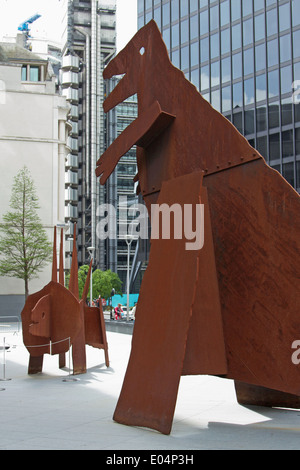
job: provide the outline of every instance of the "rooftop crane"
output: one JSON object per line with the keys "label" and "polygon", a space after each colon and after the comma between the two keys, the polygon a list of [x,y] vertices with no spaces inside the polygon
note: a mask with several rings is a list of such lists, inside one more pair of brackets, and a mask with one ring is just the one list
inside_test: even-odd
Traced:
{"label": "rooftop crane", "polygon": [[18,31],[22,31],[24,35],[25,48],[26,46],[27,48],[27,42],[30,37],[30,27],[29,25],[31,24],[41,17],[41,15],[37,13],[36,14],[32,16],[23,22],[18,26]]}

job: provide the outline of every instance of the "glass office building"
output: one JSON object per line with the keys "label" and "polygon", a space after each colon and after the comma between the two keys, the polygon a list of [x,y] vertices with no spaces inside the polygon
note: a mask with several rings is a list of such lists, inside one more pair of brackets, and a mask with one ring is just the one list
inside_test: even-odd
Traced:
{"label": "glass office building", "polygon": [[212,106],[226,116],[248,140],[264,157],[269,164],[276,169],[300,192],[300,102],[300,34],[300,0],[138,0],[138,29],[153,18],[159,26],[168,49],[172,63],[183,71],[187,79],[193,83]]}

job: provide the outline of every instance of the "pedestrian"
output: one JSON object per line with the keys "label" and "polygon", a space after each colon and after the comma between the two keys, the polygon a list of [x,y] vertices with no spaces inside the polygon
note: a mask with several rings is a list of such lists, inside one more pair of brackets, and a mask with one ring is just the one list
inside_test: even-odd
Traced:
{"label": "pedestrian", "polygon": [[116,308],[115,306],[115,318],[116,320],[121,319],[121,313],[123,313],[123,311],[120,302]]}

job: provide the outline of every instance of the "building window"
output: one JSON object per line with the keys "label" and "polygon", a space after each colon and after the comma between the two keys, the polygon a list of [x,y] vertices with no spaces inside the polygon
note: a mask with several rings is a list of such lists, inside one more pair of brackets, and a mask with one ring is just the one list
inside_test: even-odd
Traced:
{"label": "building window", "polygon": [[27,79],[27,66],[25,65],[26,66],[22,66],[21,75],[21,79],[22,81],[26,81]]}
{"label": "building window", "polygon": [[244,51],[244,74],[245,76],[251,74],[253,74],[254,70],[253,62],[254,58],[253,53],[253,48],[251,48]]}
{"label": "building window", "polygon": [[254,133],[254,110],[249,110],[245,111],[245,121],[244,125],[245,129],[245,135]]}
{"label": "building window", "polygon": [[254,78],[249,78],[251,79],[245,80],[244,85],[244,97],[245,105],[249,105],[254,103],[255,99],[254,94]]}
{"label": "building window", "polygon": [[226,29],[221,31],[221,53],[222,55],[228,53],[230,50],[230,29],[228,28]]}
{"label": "building window", "polygon": [[254,10],[255,12],[261,10],[264,6],[264,0],[254,0]]}
{"label": "building window", "polygon": [[266,100],[266,75],[264,74],[256,77],[256,101]]}
{"label": "building window", "polygon": [[243,24],[243,40],[244,46],[253,43],[253,19],[251,18],[249,19],[244,21]]}
{"label": "building window", "polygon": [[199,62],[199,44],[200,43],[196,42],[192,44],[191,45],[191,67],[196,66],[198,66]]}
{"label": "building window", "polygon": [[221,22],[221,26],[223,26],[227,24],[229,24],[230,19],[229,4],[229,0],[224,1],[226,2],[221,3],[221,16],[220,14]]}
{"label": "building window", "polygon": [[232,27],[232,50],[238,49],[241,48],[242,43],[241,36],[241,25],[240,23]]}
{"label": "building window", "polygon": [[258,71],[265,70],[266,66],[265,48],[265,44],[264,43],[255,47],[255,59],[256,71]]}
{"label": "building window", "polygon": [[279,73],[278,69],[268,73],[268,90],[269,98],[271,98],[275,97],[279,95]]}
{"label": "building window", "polygon": [[[296,128],[295,133],[295,138],[296,154],[299,155],[300,155],[300,128]],[[299,171],[300,169],[300,162],[298,162],[299,164]],[[300,179],[299,178],[299,183],[300,183]],[[300,188],[300,184],[299,185]]]}
{"label": "building window", "polygon": [[209,58],[209,43],[208,38],[203,38],[202,40],[201,38],[200,45],[201,59],[201,63],[206,62]]}
{"label": "building window", "polygon": [[219,6],[217,5],[213,7],[211,7],[210,14],[210,30],[212,31],[218,28],[219,26]]}
{"label": "building window", "polygon": [[240,52],[238,53],[233,55],[232,58],[232,68],[233,80],[237,79],[242,77],[242,53]]}
{"label": "building window", "polygon": [[183,17],[187,15],[188,15],[189,11],[188,10],[188,2],[184,1],[181,1],[181,17]]}
{"label": "building window", "polygon": [[178,20],[179,18],[179,0],[171,0],[171,4],[172,18],[172,22]]}
{"label": "building window", "polygon": [[179,44],[179,24],[176,24],[172,26],[172,48],[177,47]]}
{"label": "building window", "polygon": [[201,12],[200,19],[200,36],[207,33],[208,31],[208,12],[207,10],[203,12]]}
{"label": "building window", "polygon": [[300,14],[299,3],[297,0],[293,0],[292,5],[293,8],[292,13],[292,17],[293,27],[300,25]]}
{"label": "building window", "polygon": [[255,41],[257,41],[261,40],[265,38],[265,16],[266,15],[262,14],[255,17],[255,23],[254,21],[255,27]]}
{"label": "building window", "polygon": [[277,39],[273,39],[267,43],[268,51],[268,66],[271,67],[277,64],[278,64],[278,41]]}
{"label": "building window", "polygon": [[288,3],[285,4],[280,6],[279,9],[279,26],[280,32],[282,31],[289,30],[291,26],[290,21],[290,4]]}
{"label": "building window", "polygon": [[249,0],[242,0],[243,8],[243,17],[248,16],[246,15],[252,14],[252,2],[249,2]]}
{"label": "building window", "polygon": [[231,64],[230,57],[229,57],[222,59],[222,63],[221,61],[222,67],[222,83],[225,83],[230,81],[231,79]]}
{"label": "building window", "polygon": [[280,158],[280,137],[279,133],[277,133],[269,136],[269,145],[270,157],[270,161],[279,160]]}
{"label": "building window", "polygon": [[195,15],[191,17],[190,22],[190,32],[191,40],[198,37],[199,34],[198,29],[198,15]]}
{"label": "building window", "polygon": [[270,104],[268,108],[269,126],[270,130],[271,129],[279,127],[279,102],[275,102],[275,103]]}
{"label": "building window", "polygon": [[290,93],[292,92],[292,70],[291,66],[288,66],[281,69],[281,94]]}
{"label": "building window", "polygon": [[292,57],[291,50],[291,38],[290,34],[286,34],[288,35],[281,36],[280,39],[280,63],[291,60],[291,55]]}
{"label": "building window", "polygon": [[242,84],[240,81],[239,83],[235,83],[233,86],[233,108],[242,107],[243,105],[243,91]]}
{"label": "building window", "polygon": [[218,57],[220,53],[219,44],[219,33],[216,33],[211,36],[211,58],[213,59]]}
{"label": "building window", "polygon": [[285,179],[286,179],[293,187],[295,182],[294,173],[294,164],[292,163],[287,163],[282,165],[282,174]]}
{"label": "building window", "polygon": [[256,122],[257,130],[258,132],[263,131],[265,131],[267,128],[267,111],[266,106],[262,106],[257,108],[257,115]]}
{"label": "building window", "polygon": [[209,78],[210,76],[209,71],[209,67],[207,66],[201,68],[201,89],[202,91],[207,89],[208,87],[209,89]]}
{"label": "building window", "polygon": [[267,12],[267,35],[270,36],[277,33],[277,9],[273,9]]}
{"label": "building window", "polygon": [[296,163],[296,167],[297,183],[297,188],[300,188],[300,161],[297,161]]}
{"label": "building window", "polygon": [[198,68],[194,70],[191,73],[191,81],[198,90],[199,90],[199,70]]}
{"label": "building window", "polygon": [[187,19],[181,22],[181,43],[184,43],[188,41],[189,39],[189,24]]}
{"label": "building window", "polygon": [[29,80],[34,82],[38,82],[39,80],[39,67],[37,66],[30,66],[30,76]]}
{"label": "building window", "polygon": [[170,22],[170,4],[168,3],[163,5],[163,26],[165,26],[169,24]]}
{"label": "building window", "polygon": [[281,116],[282,126],[292,124],[293,117],[292,110],[292,102],[290,98],[288,98],[282,100],[281,111]]}
{"label": "building window", "polygon": [[257,149],[264,158],[267,159],[267,136],[257,137]]}
{"label": "building window", "polygon": [[230,111],[231,109],[231,87],[229,86],[222,88],[222,110],[224,113]]}
{"label": "building window", "polygon": [[282,132],[282,154],[283,158],[293,156],[293,130],[290,130]]}
{"label": "building window", "polygon": [[300,57],[300,46],[299,48],[300,40],[300,30],[298,30],[293,33],[293,47],[294,57]]}
{"label": "building window", "polygon": [[28,65],[23,65],[21,71],[21,80],[24,81],[37,82],[41,81],[41,68],[40,66]]}

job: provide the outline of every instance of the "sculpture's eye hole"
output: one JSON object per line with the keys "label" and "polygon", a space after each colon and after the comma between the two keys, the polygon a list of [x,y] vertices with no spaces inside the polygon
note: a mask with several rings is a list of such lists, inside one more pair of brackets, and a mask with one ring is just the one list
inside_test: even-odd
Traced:
{"label": "sculpture's eye hole", "polygon": [[45,312],[43,312],[42,315],[42,319],[46,318],[45,317]]}
{"label": "sculpture's eye hole", "polygon": [[140,55],[144,55],[145,51],[145,48],[143,47],[141,47],[140,52],[139,50]]}

